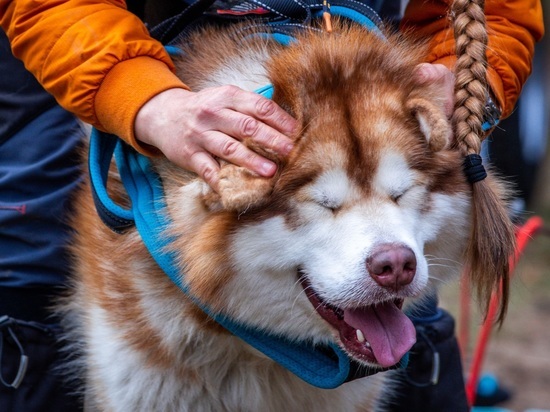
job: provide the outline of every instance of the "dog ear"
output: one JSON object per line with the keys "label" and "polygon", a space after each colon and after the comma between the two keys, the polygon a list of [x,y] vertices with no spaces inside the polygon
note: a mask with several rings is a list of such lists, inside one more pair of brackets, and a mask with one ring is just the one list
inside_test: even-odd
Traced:
{"label": "dog ear", "polygon": [[453,136],[451,123],[442,108],[424,98],[413,98],[407,103],[407,107],[415,116],[419,124],[420,129],[425,136],[431,149],[435,152],[443,149],[449,146]]}

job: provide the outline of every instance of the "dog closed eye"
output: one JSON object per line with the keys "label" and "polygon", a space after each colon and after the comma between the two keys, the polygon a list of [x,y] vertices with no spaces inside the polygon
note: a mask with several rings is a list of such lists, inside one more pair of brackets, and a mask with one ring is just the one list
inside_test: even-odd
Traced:
{"label": "dog closed eye", "polygon": [[322,197],[314,200],[316,203],[323,207],[331,210],[334,211],[338,210],[342,205],[342,202],[336,199],[330,197],[326,195],[322,195]]}
{"label": "dog closed eye", "polygon": [[398,190],[394,191],[389,194],[389,196],[392,201],[397,203],[411,188],[409,187],[405,188],[401,188]]}
{"label": "dog closed eye", "polygon": [[401,192],[403,193],[396,193],[390,194],[390,198],[392,201],[397,203],[401,198],[404,194],[406,192]]}
{"label": "dog closed eye", "polygon": [[324,208],[335,211],[342,207],[349,194],[350,181],[343,170],[330,170],[320,175],[312,186],[309,187],[307,191],[307,196],[310,200]]}

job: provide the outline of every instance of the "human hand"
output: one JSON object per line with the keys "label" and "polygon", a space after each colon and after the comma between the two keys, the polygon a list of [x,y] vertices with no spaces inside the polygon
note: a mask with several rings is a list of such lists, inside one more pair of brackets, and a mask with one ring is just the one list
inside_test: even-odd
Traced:
{"label": "human hand", "polygon": [[416,68],[415,76],[418,82],[422,84],[433,84],[438,86],[444,91],[443,95],[448,97],[443,101],[445,114],[450,118],[452,116],[454,108],[454,86],[455,80],[453,72],[443,65],[439,64],[421,63]]}
{"label": "human hand", "polygon": [[178,88],[167,90],[155,96],[144,105],[137,114],[135,122],[135,136],[142,142],[156,147],[171,161],[182,168],[195,172],[217,191],[219,182],[220,165],[216,158],[244,167],[264,177],[270,177],[275,173],[277,165],[251,150],[242,143],[244,139],[251,139],[258,145],[282,155],[287,155],[293,147],[292,141],[287,136],[292,134],[297,126],[297,122],[274,102],[255,93],[242,90],[234,86],[221,86],[193,92]]}

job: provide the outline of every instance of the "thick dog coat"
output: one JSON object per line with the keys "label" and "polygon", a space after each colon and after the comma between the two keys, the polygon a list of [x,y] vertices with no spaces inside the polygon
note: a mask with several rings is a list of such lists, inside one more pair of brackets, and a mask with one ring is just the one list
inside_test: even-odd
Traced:
{"label": "thick dog coat", "polygon": [[[253,90],[271,83],[274,87],[273,100],[294,115],[300,124],[293,151],[286,159],[253,147],[279,164],[276,176],[262,179],[234,165],[223,165],[219,194],[213,193],[204,182],[160,157],[152,161],[163,182],[170,225],[165,235],[173,238],[169,249],[177,254],[181,272],[192,294],[215,311],[245,324],[294,341],[338,344],[351,358],[371,367],[386,368],[396,364],[415,342],[414,328],[402,310],[414,311],[414,302],[458,273],[469,229],[470,194],[463,176],[460,153],[450,149],[451,127],[443,109],[446,97],[438,89],[415,81],[414,71],[425,55],[424,47],[392,33],[384,39],[362,27],[337,23],[332,34],[314,30],[299,34],[296,42],[284,47],[264,36],[253,35],[239,27],[227,30],[206,29],[187,40],[177,74],[195,90],[227,84]],[[87,189],[81,192],[74,222],[77,233],[73,251],[76,258],[75,294],[65,308],[82,355],[87,400],[100,411],[375,411],[377,399],[391,390],[391,372],[383,372],[327,391],[309,385],[209,319],[155,264],[134,228],[117,235],[101,223]],[[119,202],[124,202],[124,192],[113,171],[109,189]]]}

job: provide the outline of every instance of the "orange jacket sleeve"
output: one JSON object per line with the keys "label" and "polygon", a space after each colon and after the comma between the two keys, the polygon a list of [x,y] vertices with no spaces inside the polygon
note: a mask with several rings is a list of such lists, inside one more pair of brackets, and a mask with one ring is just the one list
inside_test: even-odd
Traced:
{"label": "orange jacket sleeve", "polygon": [[[531,72],[534,53],[534,45],[542,36],[544,32],[544,26],[541,3],[537,0],[485,0],[485,11],[489,36],[488,53],[488,80],[502,110],[502,118],[507,117],[512,111],[524,84]],[[441,63],[452,69],[456,60],[454,56],[454,43],[453,32],[450,26],[449,10],[452,0],[411,0],[406,9],[403,23],[403,27],[412,27],[421,34],[431,38],[431,51],[427,60],[434,63]]]}
{"label": "orange jacket sleeve", "polygon": [[116,134],[143,152],[150,152],[147,148],[138,146],[133,132],[135,116],[144,103],[157,94],[170,88],[186,86],[173,74],[173,64],[162,45],[151,38],[141,20],[127,10],[124,1],[50,0],[0,0],[0,24],[9,37],[14,55],[24,62],[28,70],[32,72],[43,86],[57,99],[61,106],[74,113],[83,120],[103,130]]}

